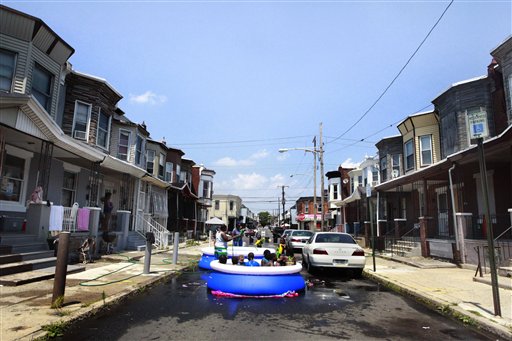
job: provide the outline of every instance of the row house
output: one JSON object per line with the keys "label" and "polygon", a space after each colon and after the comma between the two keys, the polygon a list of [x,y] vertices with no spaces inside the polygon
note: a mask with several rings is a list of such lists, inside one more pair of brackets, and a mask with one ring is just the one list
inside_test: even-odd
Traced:
{"label": "row house", "polygon": [[337,171],[330,171],[325,174],[328,180],[328,205],[330,213],[329,226],[335,228],[341,232],[346,222],[346,208],[341,206],[342,200],[350,196],[351,193],[350,188],[350,178],[348,173],[353,169],[351,168],[346,168],[339,166]]}
{"label": "row house", "polygon": [[[488,225],[484,223],[483,194],[476,141],[470,139],[468,117],[476,113],[484,117],[488,133],[483,143],[487,169],[489,200],[491,215],[488,220],[499,243],[510,239],[510,215],[512,204],[512,178],[511,174],[512,150],[510,111],[511,91],[512,39],[510,37],[491,53],[493,58],[486,75],[453,84],[433,100],[434,110],[409,116],[398,125],[400,136],[383,139],[377,143],[381,165],[380,169],[382,183],[376,187],[379,198],[378,220],[379,226],[377,233],[384,237],[402,238],[409,237],[420,241],[422,255],[442,257],[464,263],[478,264],[478,251],[484,255]],[[511,249],[509,244],[497,246],[501,253]],[[500,259],[510,259],[510,251],[508,255],[500,254]]]}
{"label": "row house", "polygon": [[[204,208],[211,204],[213,176],[215,172],[198,167],[199,172],[193,172],[194,162],[186,159],[183,166],[170,160],[174,149],[167,147],[165,142],[152,140],[145,124],[133,123],[117,105],[123,96],[104,79],[74,70],[67,60],[75,51],[41,20],[0,4],[0,111],[0,174],[1,178],[0,197],[0,231],[32,234],[45,239],[51,230],[77,231],[76,211],[86,207],[90,215],[88,226],[82,226],[82,230],[97,235],[103,197],[109,192],[114,209],[108,230],[118,233],[117,246],[122,249],[127,246],[129,232],[143,233],[150,230],[155,231],[160,245],[169,234],[170,207],[168,190],[174,185],[186,184],[186,191],[196,201],[201,200],[200,210],[193,205],[193,212],[188,216],[205,221]],[[60,221],[56,224],[52,217],[60,208]],[[209,189],[198,195],[198,187]],[[195,180],[197,187],[191,188]]]}
{"label": "row house", "polygon": [[206,229],[205,222],[211,218],[209,215],[209,210],[212,206],[213,188],[213,180],[215,175],[215,171],[204,167],[204,165],[194,165],[192,168],[192,188],[197,195],[196,208],[197,230],[206,233]]}
{"label": "row house", "polygon": [[[298,224],[298,228],[301,230],[310,230],[315,231],[320,230],[321,226],[321,222],[322,218],[326,227],[330,217],[329,210],[329,204],[327,190],[324,194],[324,204],[322,208],[321,201],[321,197],[316,197],[316,209],[315,206],[315,197],[311,196],[298,198],[295,203],[297,215],[296,216],[296,220]],[[316,217],[316,228],[314,225],[315,219]]]}
{"label": "row house", "polygon": [[213,206],[209,210],[209,215],[211,218],[216,217],[222,220],[230,231],[236,226],[238,221],[241,214],[242,206],[242,199],[238,196],[229,194],[225,195],[218,194],[214,194],[212,198],[213,202]]}

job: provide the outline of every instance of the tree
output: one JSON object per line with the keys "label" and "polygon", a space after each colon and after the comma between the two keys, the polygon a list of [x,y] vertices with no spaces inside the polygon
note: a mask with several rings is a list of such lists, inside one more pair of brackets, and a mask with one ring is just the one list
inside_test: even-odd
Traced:
{"label": "tree", "polygon": [[266,226],[269,225],[271,218],[271,216],[269,212],[265,211],[258,213],[259,219],[259,221],[262,226]]}

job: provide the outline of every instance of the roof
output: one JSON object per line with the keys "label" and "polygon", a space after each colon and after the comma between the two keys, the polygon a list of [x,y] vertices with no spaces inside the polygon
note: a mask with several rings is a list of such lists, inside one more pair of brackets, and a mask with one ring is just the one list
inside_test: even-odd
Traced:
{"label": "roof", "polygon": [[456,87],[474,82],[482,80],[488,78],[487,74],[482,76],[480,76],[465,80],[457,82],[452,84],[446,89],[438,95],[432,100],[432,103],[435,103],[439,98],[452,89]]}
{"label": "roof", "polygon": [[78,70],[72,70],[71,73],[75,74],[82,77],[90,79],[94,81],[99,82],[104,84],[112,91],[121,98],[123,98],[123,95],[116,90],[106,79],[95,76],[77,71]]}

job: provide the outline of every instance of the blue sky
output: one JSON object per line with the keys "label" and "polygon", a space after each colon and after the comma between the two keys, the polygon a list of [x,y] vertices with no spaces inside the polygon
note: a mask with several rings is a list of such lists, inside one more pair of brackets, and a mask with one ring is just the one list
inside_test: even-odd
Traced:
{"label": "blue sky", "polygon": [[[287,209],[297,197],[313,194],[313,154],[296,151],[280,154],[277,149],[289,147],[310,147],[322,121],[325,146],[325,171],[334,170],[340,164],[348,165],[361,162],[365,155],[375,155],[375,144],[381,137],[399,134],[396,126],[385,128],[429,105],[431,101],[453,83],[485,74],[491,59],[489,52],[512,33],[511,1],[455,1],[423,46],[388,92],[356,127],[335,142],[329,142],[339,136],[367,110],[400,70],[448,5],[448,1],[9,1],[1,3],[40,18],[76,50],[70,61],[76,70],[107,79],[124,97],[119,105],[133,121],[146,123],[153,139],[165,139],[169,145],[182,149],[190,159],[216,171],[214,190],[220,194],[238,194],[252,211],[277,210],[277,199],[281,194],[280,185],[286,185]],[[353,143],[369,136],[366,141]]]}

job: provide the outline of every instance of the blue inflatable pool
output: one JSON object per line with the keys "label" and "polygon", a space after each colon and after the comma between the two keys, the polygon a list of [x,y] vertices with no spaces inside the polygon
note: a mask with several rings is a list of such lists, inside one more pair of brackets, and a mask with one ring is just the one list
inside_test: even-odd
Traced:
{"label": "blue inflatable pool", "polygon": [[[240,255],[247,257],[248,253],[252,252],[255,256],[255,259],[259,259],[263,258],[263,252],[268,249],[271,253],[275,253],[275,249],[271,248],[242,247],[228,247],[227,250],[228,254],[228,258],[230,258],[234,255],[236,257]],[[213,260],[216,260],[216,257],[214,255],[214,247],[208,247],[202,249],[202,256],[199,262],[199,268],[210,270],[211,269],[210,264]]]}
{"label": "blue inflatable pool", "polygon": [[300,273],[302,267],[300,264],[287,266],[275,267],[251,267],[226,264],[221,264],[216,260],[210,263],[212,270],[207,279],[207,288],[213,291],[219,291],[232,294],[254,296],[262,296],[281,295],[288,292],[299,292],[305,290],[305,282]]}

